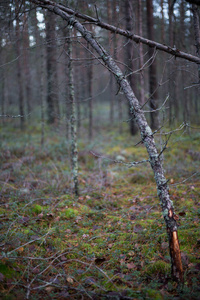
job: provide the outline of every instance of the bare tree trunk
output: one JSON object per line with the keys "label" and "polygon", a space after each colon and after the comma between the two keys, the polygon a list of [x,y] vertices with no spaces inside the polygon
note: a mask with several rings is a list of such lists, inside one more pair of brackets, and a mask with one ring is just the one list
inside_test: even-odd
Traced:
{"label": "bare tree trunk", "polygon": [[[93,64],[94,63],[90,62],[87,68],[88,68],[88,84],[89,108],[89,127],[88,134],[89,140],[91,140],[93,136],[93,81]],[[92,58],[92,56],[93,55],[89,54],[89,57]],[[91,47],[88,47],[89,51],[92,51],[89,48]]]}
{"label": "bare tree trunk", "polygon": [[[174,212],[173,202],[171,200],[169,194],[167,181],[164,175],[164,170],[162,164],[161,159],[156,147],[152,131],[147,122],[145,116],[135,95],[128,82],[119,68],[111,57],[102,46],[98,43],[90,32],[89,33],[82,24],[58,7],[55,3],[48,1],[45,6],[49,10],[59,15],[78,31],[97,53],[104,63],[114,75],[126,98],[129,102],[133,112],[133,114],[140,131],[142,140],[148,152],[150,164],[154,173],[155,179],[157,186],[158,195],[160,199],[169,239],[169,245],[171,258],[172,272],[172,276],[177,280],[183,282],[183,272],[179,244],[178,240],[176,216]],[[32,0],[32,2],[41,4],[39,0]],[[42,1],[42,5],[44,6],[44,2]]]}
{"label": "bare tree trunk", "polygon": [[[143,105],[145,101],[144,84],[144,76],[142,68],[144,64],[144,60],[143,47],[142,43],[139,43],[139,68],[141,69],[140,74],[140,103]],[[142,9],[142,0],[138,0],[138,18],[139,30],[139,34],[141,37],[143,33],[142,24],[143,26]]]}
{"label": "bare tree trunk", "polygon": [[[197,56],[200,57],[200,30],[199,15],[198,6],[194,4],[192,4],[193,19],[194,33],[195,43]],[[197,121],[196,121],[198,125],[199,121],[199,116],[198,111],[199,113],[198,104],[198,98],[196,94],[195,96],[195,113]],[[200,64],[198,64],[198,71],[199,83],[200,81]],[[198,88],[198,96],[199,94],[199,86]]]}
{"label": "bare tree trunk", "polygon": [[31,82],[31,76],[29,64],[28,58],[28,54],[27,52],[29,48],[29,40],[28,23],[28,19],[26,14],[24,12],[24,22],[23,41],[23,53],[24,71],[24,78],[26,94],[26,98],[27,112],[28,113],[27,117],[30,118],[31,110],[31,88],[30,90]]}
{"label": "bare tree trunk", "polygon": [[[200,57],[200,28],[199,21],[198,6],[194,4],[192,4],[193,18],[194,30],[195,40],[196,52],[199,57]],[[200,80],[200,64],[198,64],[198,70],[199,82]]]}
{"label": "bare tree trunk", "polygon": [[[190,115],[190,111],[189,106],[190,104],[190,109],[192,103],[189,104],[188,93],[188,90],[184,90],[185,84],[185,73],[183,69],[181,73],[182,81],[181,79],[182,90],[183,108],[183,119],[185,123],[189,122]],[[185,11],[185,1],[183,0],[181,0],[180,7],[180,27],[181,29],[179,33],[181,45],[184,46],[185,44],[185,16],[186,18]],[[175,99],[174,99],[175,101],[177,100]],[[190,102],[192,102],[191,100]],[[188,131],[188,128],[187,129]]]}
{"label": "bare tree trunk", "polygon": [[[39,61],[38,60],[38,56],[39,58],[41,55],[41,47],[40,42],[42,43],[39,32],[38,21],[37,17],[36,10],[34,10],[31,15],[32,17],[32,23],[34,32],[33,32],[35,40],[36,46],[35,52],[34,55],[35,62]],[[40,90],[41,86],[40,85],[41,83],[39,75],[34,78],[34,91],[32,91],[32,97],[36,98],[34,99],[39,99],[40,95]],[[40,70],[40,65],[37,63],[36,64],[36,74],[39,74]],[[46,72],[44,72],[44,75],[46,79]],[[46,68],[45,64],[44,63],[44,68]],[[42,58],[46,60],[46,58],[44,57]],[[45,54],[44,55],[45,57]],[[32,77],[33,79],[33,76]]]}
{"label": "bare tree trunk", "polygon": [[47,78],[48,82],[47,83],[48,88],[47,95],[47,109],[48,121],[50,124],[57,123],[59,115],[58,89],[57,71],[56,52],[56,44],[55,23],[55,15],[50,14],[52,13],[47,12],[46,21],[46,29],[47,51]]}
{"label": "bare tree trunk", "polygon": [[16,36],[17,40],[16,45],[16,50],[18,59],[17,62],[17,74],[19,93],[19,113],[21,117],[20,118],[20,124],[21,130],[23,130],[25,125],[24,106],[24,102],[23,87],[22,70],[21,53],[21,49],[20,44],[21,46],[20,39],[21,37],[20,32],[19,15],[18,16],[19,10],[19,0],[17,0],[16,3]]}
{"label": "bare tree trunk", "polygon": [[[128,72],[129,73],[133,72],[133,64],[134,54],[134,50],[133,46],[132,41],[128,40],[127,43],[125,50],[125,62],[128,67],[127,73]],[[129,0],[125,0],[124,3],[124,9],[126,24],[126,29],[131,32],[133,28],[133,20],[132,9],[134,9],[130,6],[130,2]],[[131,135],[135,135],[136,134],[138,129],[135,123],[135,122],[130,104],[128,102],[129,121],[130,131]],[[132,88],[133,89],[135,90],[136,88],[135,79],[133,74],[132,74],[130,75],[129,76],[129,81]]]}
{"label": "bare tree trunk", "polygon": [[[173,1],[169,0],[168,1],[168,15],[169,21],[168,38],[168,43],[173,49],[174,44],[173,33],[173,25],[172,21],[173,13]],[[169,103],[169,123],[170,127],[172,124],[173,115],[172,117],[173,106],[173,92],[170,92]],[[171,64],[171,60],[168,65],[168,70],[169,82],[168,87],[169,91],[173,91],[172,79],[169,77],[173,76],[171,74],[172,69]]]}
{"label": "bare tree trunk", "polygon": [[[78,67],[76,69],[76,86],[75,84],[76,92],[76,100],[77,116],[77,133],[79,137],[81,126],[81,108],[80,93],[81,83],[80,85],[81,80],[80,71]],[[76,58],[77,60],[80,56],[80,51],[79,44],[78,43],[75,50]]]}
{"label": "bare tree trunk", "polygon": [[[157,109],[158,105],[158,97],[157,84],[157,80],[156,61],[154,55],[154,49],[150,47],[149,52],[149,57],[151,60],[151,64],[149,68],[149,82],[150,102],[150,106],[152,110],[153,111]],[[154,27],[153,14],[153,4],[152,0],[146,0],[147,12],[147,26],[148,38],[154,40],[154,30],[153,25]],[[158,111],[156,111],[150,113],[151,121],[151,128],[154,130],[158,128],[159,126],[159,118]]]}
{"label": "bare tree trunk", "polygon": [[[164,8],[163,4],[164,0],[160,0],[161,12],[162,17],[161,26],[161,41],[164,45],[165,41],[165,23],[164,12]],[[139,34],[140,36],[140,33]]]}
{"label": "bare tree trunk", "polygon": [[69,38],[68,45],[69,65],[68,64],[69,76],[69,98],[71,106],[70,126],[71,128],[71,152],[72,172],[73,176],[74,192],[77,197],[79,194],[78,172],[78,158],[77,139],[77,132],[76,123],[75,106],[74,87],[73,73],[72,60],[72,45],[71,38]]}
{"label": "bare tree trunk", "polygon": [[45,91],[44,87],[45,77],[44,58],[44,50],[45,49],[41,48],[41,68],[40,75],[41,73],[40,84],[40,96],[41,118],[41,144],[42,148],[44,145],[44,141],[45,131],[44,133],[45,119],[44,107],[45,99]]}
{"label": "bare tree trunk", "polygon": [[65,43],[64,47],[65,53],[64,58],[65,66],[64,73],[65,83],[64,96],[65,110],[64,108],[65,113],[66,139],[69,140],[70,136],[69,119],[70,121],[70,110],[69,91],[69,71],[68,67],[69,63],[69,59],[68,54],[69,56],[68,50],[69,46],[68,43],[69,33],[69,29],[68,27],[64,27],[63,30],[63,36],[65,39]]}
{"label": "bare tree trunk", "polygon": [[[5,77],[4,72],[5,72],[2,68],[2,80],[1,78],[2,84],[1,99],[1,112],[2,116],[4,116],[5,114]],[[4,125],[4,117],[1,118],[1,119],[1,120]]]}
{"label": "bare tree trunk", "polygon": [[[110,96],[109,94],[110,102],[110,121],[111,125],[113,125],[114,117],[114,94],[113,89],[114,91],[114,86],[113,77],[111,73],[110,75]],[[113,1],[112,6],[111,5],[111,1],[109,0],[107,0],[107,17],[108,23],[111,23],[113,19],[116,15],[116,1]],[[110,50],[110,54],[113,55],[114,49],[113,51],[113,46],[111,32],[109,32],[108,35],[108,41]]]}

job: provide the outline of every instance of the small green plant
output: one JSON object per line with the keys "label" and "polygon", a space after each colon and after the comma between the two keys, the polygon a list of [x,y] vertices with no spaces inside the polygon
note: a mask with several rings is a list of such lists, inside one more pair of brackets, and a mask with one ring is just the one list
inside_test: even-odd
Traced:
{"label": "small green plant", "polygon": [[74,217],[80,213],[78,211],[74,209],[69,208],[65,210],[65,217],[68,219],[76,218]]}
{"label": "small green plant", "polygon": [[43,211],[43,207],[37,204],[32,208],[32,211],[37,214],[41,213]]}

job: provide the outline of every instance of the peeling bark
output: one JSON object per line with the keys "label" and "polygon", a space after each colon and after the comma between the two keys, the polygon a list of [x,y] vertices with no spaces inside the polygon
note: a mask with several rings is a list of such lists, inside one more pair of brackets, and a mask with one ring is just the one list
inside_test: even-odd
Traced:
{"label": "peeling bark", "polygon": [[100,44],[96,41],[91,32],[87,31],[86,28],[73,17],[69,16],[66,12],[59,8],[55,3],[48,1],[30,0],[34,3],[38,4],[59,15],[65,20],[67,21],[68,25],[73,26],[76,30],[80,32],[84,39],[88,42],[101,58],[104,63],[113,74],[117,81],[126,98],[129,102],[132,109],[133,115],[140,131],[141,137],[143,142],[146,147],[149,156],[149,160],[154,173],[158,194],[161,204],[169,238],[170,253],[171,257],[172,273],[173,278],[179,281],[183,282],[183,272],[180,253],[180,249],[177,234],[177,227],[176,216],[174,212],[173,203],[170,198],[168,188],[167,181],[164,175],[164,170],[155,143],[152,131],[148,124],[140,105],[128,82],[124,77],[120,69],[111,57]]}

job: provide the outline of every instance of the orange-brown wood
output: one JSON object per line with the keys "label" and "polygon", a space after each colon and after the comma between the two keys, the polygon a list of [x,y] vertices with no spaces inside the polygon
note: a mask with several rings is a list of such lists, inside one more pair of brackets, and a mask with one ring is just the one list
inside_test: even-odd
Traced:
{"label": "orange-brown wood", "polygon": [[176,280],[182,282],[183,282],[183,269],[182,265],[180,248],[179,243],[177,231],[174,231],[169,233],[170,253],[172,266],[172,277]]}

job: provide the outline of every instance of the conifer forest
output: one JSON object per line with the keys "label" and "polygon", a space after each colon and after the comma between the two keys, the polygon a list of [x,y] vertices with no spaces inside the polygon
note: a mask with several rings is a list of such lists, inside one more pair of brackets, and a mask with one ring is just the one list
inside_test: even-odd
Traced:
{"label": "conifer forest", "polygon": [[144,300],[155,299],[200,300],[200,0],[7,0],[0,0],[0,300],[70,299],[75,300]]}

